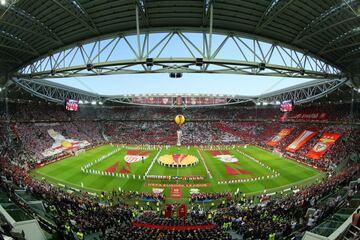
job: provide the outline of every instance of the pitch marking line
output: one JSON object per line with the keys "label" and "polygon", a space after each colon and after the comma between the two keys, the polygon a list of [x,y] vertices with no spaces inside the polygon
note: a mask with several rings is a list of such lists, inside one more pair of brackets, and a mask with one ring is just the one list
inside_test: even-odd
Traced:
{"label": "pitch marking line", "polygon": [[146,178],[150,172],[150,171],[152,168],[155,162],[159,156],[162,150],[162,149],[161,147],[159,151],[158,149],[158,152],[152,161],[149,167],[145,173],[146,174],[144,174]]}
{"label": "pitch marking line", "polygon": [[198,148],[197,151],[204,166],[206,170],[207,174],[211,180],[213,177],[204,159],[202,155],[199,150]]}

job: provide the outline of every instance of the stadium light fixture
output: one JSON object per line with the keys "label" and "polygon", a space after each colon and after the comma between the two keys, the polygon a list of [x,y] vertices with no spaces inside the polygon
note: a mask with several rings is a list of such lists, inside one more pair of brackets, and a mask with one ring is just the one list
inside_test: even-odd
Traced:
{"label": "stadium light fixture", "polygon": [[96,105],[98,103],[96,101],[92,101],[91,103],[92,105]]}
{"label": "stadium light fixture", "polygon": [[103,102],[99,101],[99,105],[103,105]]}
{"label": "stadium light fixture", "polygon": [[0,4],[4,6],[6,5],[6,0],[0,0]]}
{"label": "stadium light fixture", "polygon": [[79,104],[82,104],[85,103],[81,100],[79,100]]}
{"label": "stadium light fixture", "polygon": [[89,103],[86,99],[84,103],[87,104]]}

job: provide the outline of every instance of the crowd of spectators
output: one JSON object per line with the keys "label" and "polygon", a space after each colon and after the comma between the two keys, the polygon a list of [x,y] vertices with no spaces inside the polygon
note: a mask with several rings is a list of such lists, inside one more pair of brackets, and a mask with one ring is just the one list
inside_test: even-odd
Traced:
{"label": "crowd of spectators", "polygon": [[[339,174],[329,177],[326,181],[319,183],[307,188],[304,188],[295,194],[290,196],[272,200],[259,204],[255,204],[245,200],[238,202],[234,202],[228,207],[218,210],[214,220],[218,225],[222,225],[228,222],[232,222],[232,228],[247,239],[268,239],[269,234],[275,234],[277,239],[282,239],[289,235],[294,231],[301,228],[306,229],[309,219],[313,226],[332,212],[336,210],[337,201],[327,205],[317,205],[318,201],[328,194],[335,192],[339,188],[348,185],[350,180],[357,176],[359,172],[359,165],[355,165],[345,169]],[[312,208],[316,209],[316,215],[306,216],[308,208]],[[353,187],[353,191],[359,191],[359,183]]]}
{"label": "crowd of spectators", "polygon": [[202,193],[198,192],[200,193],[192,193],[190,196],[192,202],[197,202],[210,201],[218,199],[230,200],[232,198],[232,194],[231,192],[227,192],[215,193],[217,192],[211,193]]}
{"label": "crowd of spectators", "polygon": [[[66,111],[64,105],[56,105],[51,103],[25,100],[12,100],[8,102],[8,116],[10,120],[19,122],[44,121],[65,121],[86,119],[97,120],[143,120],[156,121],[173,120],[174,116],[180,113],[186,115],[186,119],[193,121],[205,120],[210,121],[226,120],[227,121],[250,120],[279,120],[283,113],[280,112],[278,105],[255,106],[222,106],[203,108],[188,108],[184,110],[180,110],[175,108],[170,108],[143,106],[106,106],[80,105],[78,112],[72,112]],[[287,114],[289,119],[298,114],[321,113],[326,113],[327,119],[322,121],[343,122],[353,122],[358,120],[360,112],[357,108],[358,104],[352,105],[348,103],[315,103],[307,105],[296,105],[294,112]],[[0,120],[6,119],[4,102],[0,101]]]}
{"label": "crowd of spectators", "polygon": [[137,227],[131,226],[126,226],[120,225],[108,231],[104,238],[106,240],[160,240],[158,239],[167,240],[202,240],[206,239],[213,240],[228,240],[232,239],[230,235],[219,228],[207,229],[201,229],[183,230],[181,231],[164,229],[150,228]]}
{"label": "crowd of spectators", "polygon": [[137,218],[136,218],[135,222],[138,223],[150,224],[154,225],[163,226],[196,226],[207,225],[212,224],[210,223],[205,215],[191,215],[191,217],[179,218],[166,218],[162,217],[155,213],[151,212],[146,212]]}

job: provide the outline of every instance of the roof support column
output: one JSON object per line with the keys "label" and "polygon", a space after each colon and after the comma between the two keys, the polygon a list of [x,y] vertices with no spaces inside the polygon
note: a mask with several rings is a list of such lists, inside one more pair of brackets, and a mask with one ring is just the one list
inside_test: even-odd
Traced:
{"label": "roof support column", "polygon": [[141,45],[140,40],[140,34],[139,19],[139,10],[137,5],[135,5],[136,11],[136,25],[137,35],[138,51],[137,50],[138,54],[137,54],[138,59],[141,59],[142,57]]}
{"label": "roof support column", "polygon": [[209,37],[209,42],[208,55],[208,59],[210,59],[212,54],[212,40],[213,24],[213,3],[211,0],[210,7],[210,20]]}

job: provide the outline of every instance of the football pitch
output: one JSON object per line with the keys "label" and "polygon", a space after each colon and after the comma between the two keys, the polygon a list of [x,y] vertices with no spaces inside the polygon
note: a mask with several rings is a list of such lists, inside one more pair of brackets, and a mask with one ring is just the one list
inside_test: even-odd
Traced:
{"label": "football pitch", "polygon": [[152,192],[154,188],[163,190],[168,199],[172,199],[170,192],[173,187],[181,187],[181,196],[173,201],[188,201],[190,189],[196,189],[201,192],[233,192],[237,191],[249,195],[284,191],[290,191],[290,187],[297,187],[309,185],[324,177],[324,173],[294,161],[255,146],[221,146],[181,147],[113,145],[109,144],[91,149],[76,156],[72,156],[30,171],[32,177],[45,180],[55,185],[71,187],[76,190],[80,189],[95,193],[122,190],[144,192]]}

